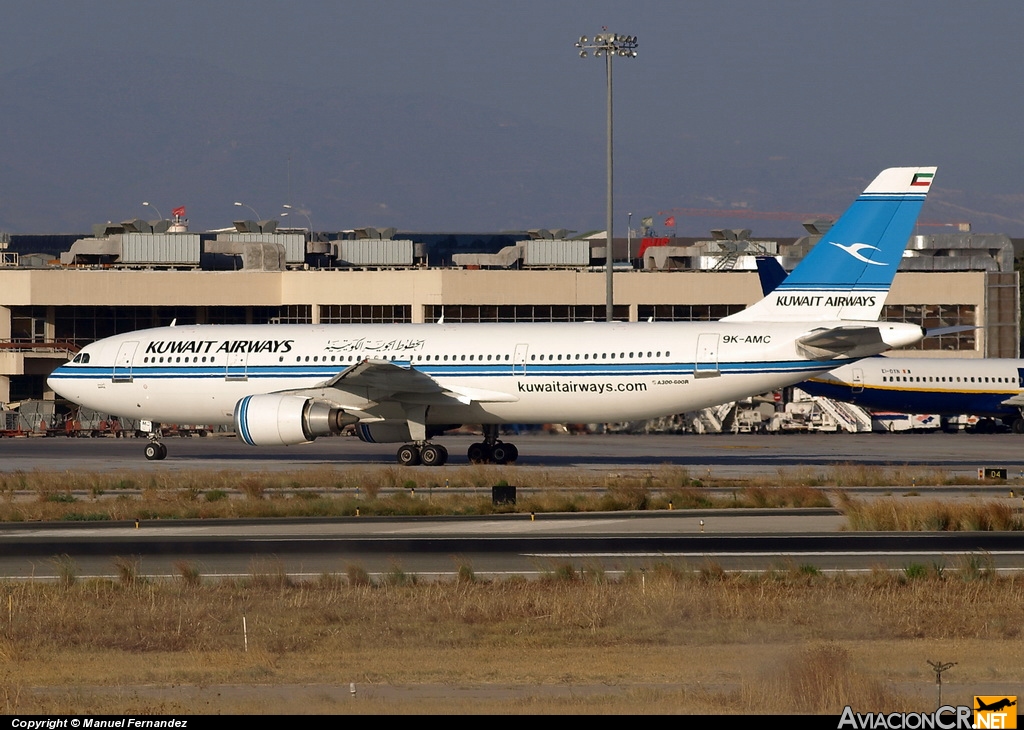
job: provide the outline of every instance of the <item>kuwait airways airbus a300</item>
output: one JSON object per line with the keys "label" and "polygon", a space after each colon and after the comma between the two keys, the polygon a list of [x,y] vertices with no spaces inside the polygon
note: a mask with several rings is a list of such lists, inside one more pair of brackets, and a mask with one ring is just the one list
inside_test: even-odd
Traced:
{"label": "kuwait airways airbus a300", "polygon": [[[716,322],[654,323],[601,323],[171,326],[118,335],[86,346],[72,361],[57,368],[47,380],[51,388],[67,399],[102,412],[151,422],[233,424],[238,436],[251,446],[298,444],[338,432],[351,423],[365,441],[403,443],[396,454],[401,465],[443,465],[448,451],[429,439],[456,424],[484,424],[484,440],[468,448],[471,462],[514,462],[517,448],[497,439],[499,423],[602,422],[653,418],[725,402],[794,384],[847,362],[917,342],[923,335],[920,326],[876,321],[936,170],[933,166],[883,170],[778,289],[745,310]],[[145,453],[148,459],[164,459],[167,451],[154,427]]]}

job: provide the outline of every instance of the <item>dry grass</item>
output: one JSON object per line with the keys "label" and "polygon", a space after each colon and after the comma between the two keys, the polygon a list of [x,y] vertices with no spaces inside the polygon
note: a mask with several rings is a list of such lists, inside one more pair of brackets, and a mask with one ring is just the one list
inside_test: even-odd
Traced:
{"label": "dry grass", "polygon": [[[724,495],[720,487],[692,479],[684,468],[666,467],[636,475],[607,475],[599,485],[577,471],[548,472],[511,467],[475,466],[448,470],[414,470],[391,467],[371,469],[317,469],[288,473],[216,472],[99,473],[62,472],[0,473],[0,522],[72,520],[79,521],[335,516],[392,515],[491,514],[495,512],[566,512],[705,508],[830,506],[825,492],[800,485],[732,484]],[[492,505],[489,487],[502,484],[523,487],[517,505]],[[453,494],[450,488],[475,490],[478,494]]]}
{"label": "dry grass", "polygon": [[537,488],[552,488],[570,491],[599,488],[629,490],[639,488],[654,492],[666,492],[694,487],[738,488],[751,487],[801,487],[890,486],[977,484],[978,480],[955,476],[941,470],[927,467],[885,467],[855,464],[837,464],[823,467],[784,468],[743,479],[717,477],[712,474],[693,474],[685,467],[666,465],[633,473],[598,474],[579,470],[548,470],[516,466],[477,465],[444,467],[433,469],[412,469],[395,466],[321,467],[294,472],[223,471],[89,472],[16,471],[0,473],[0,494],[10,495],[17,490],[30,491],[56,499],[71,492],[84,492],[94,496],[131,490],[186,490],[196,494],[218,489],[241,491],[258,500],[266,490],[347,490],[375,496],[381,489],[400,489],[487,488],[500,483]]}
{"label": "dry grass", "polygon": [[[826,489],[835,491],[854,529],[901,530],[1022,530],[1022,518],[1009,503],[990,502],[974,506],[940,502],[906,503],[895,500],[856,501],[844,497],[841,488],[862,486],[913,487],[980,482],[950,476],[938,470],[845,465],[825,468],[782,470],[773,475],[756,475],[746,480],[693,478],[685,468],[667,466],[632,474],[589,475],[575,470],[546,471],[512,466],[475,466],[433,470],[393,467],[321,468],[289,473],[219,472],[90,473],[45,471],[0,473],[0,522],[289,517],[334,517],[360,515],[484,515],[499,512],[571,512],[751,507],[831,507]],[[520,487],[518,505],[492,505],[489,487],[510,484]]]}
{"label": "dry grass", "polygon": [[[4,583],[8,612],[0,617],[0,713],[196,711],[175,690],[219,688],[201,711],[237,712],[282,711],[266,705],[267,687],[361,686],[361,698],[341,708],[327,694],[290,711],[587,712],[839,712],[846,703],[879,710],[924,709],[919,700],[894,691],[894,682],[932,686],[925,659],[957,660],[957,681],[1015,681],[1024,658],[1024,580],[951,570],[918,575],[825,576],[798,566],[751,577],[664,563],[613,581],[600,570],[554,566],[545,580],[484,581],[469,566],[452,582],[421,582],[398,566],[374,581],[358,566],[308,582],[295,582],[273,563],[254,566],[247,579],[218,581],[183,579]],[[475,688],[494,688],[482,698],[438,704],[383,704],[373,698],[373,687]],[[544,688],[592,688],[563,696],[546,695]],[[242,618],[248,626],[248,651],[244,649]]]}
{"label": "dry grass", "polygon": [[840,495],[838,504],[848,520],[848,529],[855,531],[1017,531],[1024,530],[1024,516],[1005,502],[944,502],[936,500],[918,501],[904,501],[892,499],[860,500]]}
{"label": "dry grass", "polygon": [[939,469],[918,466],[886,467],[848,463],[819,468],[804,467],[795,469],[780,469],[774,479],[779,480],[783,483],[814,487],[849,487],[864,486],[871,487],[960,484],[965,481]]}
{"label": "dry grass", "polygon": [[913,704],[877,677],[856,665],[849,649],[839,644],[829,642],[796,649],[779,664],[771,668],[765,668],[757,677],[744,681],[740,700],[749,712],[768,714],[837,714],[836,710],[848,706],[862,708],[885,708],[887,712],[915,710]]}

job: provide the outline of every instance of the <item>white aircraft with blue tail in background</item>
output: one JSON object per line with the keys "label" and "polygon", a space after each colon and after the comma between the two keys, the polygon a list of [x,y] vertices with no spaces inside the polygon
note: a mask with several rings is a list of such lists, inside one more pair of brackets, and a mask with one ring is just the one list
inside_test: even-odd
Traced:
{"label": "white aircraft with blue tail in background", "polygon": [[[890,168],[880,173],[783,283],[751,307],[718,321],[698,322],[319,325],[216,325],[170,326],[122,334],[91,343],[49,376],[48,385],[66,399],[99,411],[151,423],[232,424],[239,438],[253,446],[295,445],[340,432],[350,424],[365,441],[401,443],[396,458],[402,465],[441,465],[449,452],[432,438],[459,424],[483,424],[484,439],[467,450],[470,462],[515,462],[518,448],[497,438],[499,425],[560,422],[602,422],[647,419],[701,408],[792,385],[851,361],[915,343],[924,335],[920,326],[877,321],[935,172],[935,167]],[[154,426],[144,454],[150,459],[164,459],[168,453]]]}

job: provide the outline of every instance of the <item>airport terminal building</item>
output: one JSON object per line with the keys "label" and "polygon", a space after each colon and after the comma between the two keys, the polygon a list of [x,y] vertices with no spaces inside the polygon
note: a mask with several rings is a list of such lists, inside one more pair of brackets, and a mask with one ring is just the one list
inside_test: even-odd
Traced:
{"label": "airport terminal building", "polygon": [[[366,229],[329,235],[278,229],[273,221],[239,221],[233,230],[203,234],[189,233],[181,221],[128,221],[117,226],[98,226],[92,237],[78,237],[66,250],[37,253],[31,236],[11,239],[0,264],[0,405],[27,399],[54,398],[45,385],[46,376],[81,346],[106,336],[171,323],[305,323],[309,324],[555,321],[603,320],[605,312],[605,240],[569,239],[562,230],[465,235],[468,245],[458,243],[458,234],[422,234]],[[936,328],[969,325],[978,329],[929,338],[916,346],[924,355],[936,357],[1018,357],[1020,304],[1013,241],[1004,235],[962,233],[914,236],[888,299],[883,318]],[[710,240],[654,237],[615,240],[614,318],[627,321],[713,320],[740,310],[762,296],[753,254],[777,256],[789,270],[818,238],[815,234],[786,242],[751,239],[748,231],[717,232]]]}

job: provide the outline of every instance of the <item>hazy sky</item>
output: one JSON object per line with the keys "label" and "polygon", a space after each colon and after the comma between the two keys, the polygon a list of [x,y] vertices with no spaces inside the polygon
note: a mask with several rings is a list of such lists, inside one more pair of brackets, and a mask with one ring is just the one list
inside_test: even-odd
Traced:
{"label": "hazy sky", "polygon": [[[638,58],[615,61],[615,101],[617,225],[673,207],[768,207],[799,212],[838,212],[881,168],[897,165],[939,165],[936,185],[922,217],[940,221],[973,220],[977,230],[1024,235],[1024,153],[1021,148],[1024,6],[1017,0],[962,2],[951,0],[859,0],[855,2],[696,0],[569,1],[255,0],[238,3],[136,0],[13,0],[5,6],[0,59],[0,80],[12,94],[15,80],[54,60],[69,68],[98,52],[118,54],[125,74],[142,66],[205,68],[209,84],[244,84],[254,102],[302,106],[307,127],[279,127],[284,140],[268,145],[277,188],[227,177],[189,203],[195,228],[222,226],[231,218],[230,201],[241,199],[259,209],[274,210],[287,198],[305,205],[319,226],[337,228],[368,224],[455,230],[567,225],[579,228],[603,228],[604,62],[578,58],[573,42],[606,27],[639,38]],[[515,167],[480,151],[480,175],[463,187],[431,156],[431,181],[402,180],[404,198],[349,208],[322,195],[329,182],[306,145],[318,120],[315,100],[375,97],[429,99],[447,109],[485,109],[489,119],[525,128],[539,156],[526,180],[510,183]],[[147,217],[136,201],[159,195],[165,215],[186,194],[155,165],[149,174],[135,174],[128,193],[109,187],[110,210],[96,210],[98,197],[79,201],[89,178],[58,185],[3,180],[0,229],[83,229],[103,218]],[[542,209],[528,194],[539,163],[550,189],[565,191],[560,213]],[[51,157],[71,169],[82,149],[54,138],[30,150],[40,161]],[[400,133],[373,154],[411,160],[430,142],[408,146]],[[62,113],[44,93],[19,112],[30,117]],[[202,102],[209,114],[233,89],[204,88]],[[677,223],[681,235],[699,235],[714,223],[696,218]],[[438,150],[462,144],[463,128],[444,138],[443,130],[433,132]],[[87,140],[92,126],[109,123],[100,115],[84,115],[74,122]],[[51,221],[21,213],[32,206],[59,211]],[[143,128],[134,144],[155,149],[167,141],[147,140]],[[90,82],[116,88],[118,71]],[[10,139],[4,155],[12,158],[23,152]],[[27,166],[19,162],[7,175],[17,178]],[[736,219],[731,227],[767,226]],[[500,200],[485,199],[499,184]]]}

